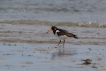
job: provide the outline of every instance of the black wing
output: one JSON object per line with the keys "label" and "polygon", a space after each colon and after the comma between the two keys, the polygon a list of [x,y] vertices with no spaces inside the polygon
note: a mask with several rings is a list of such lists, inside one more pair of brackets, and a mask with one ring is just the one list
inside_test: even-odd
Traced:
{"label": "black wing", "polygon": [[63,29],[59,29],[58,28],[59,32],[57,32],[58,36],[65,35],[68,33],[69,33],[69,32]]}
{"label": "black wing", "polygon": [[73,37],[78,39],[77,35],[73,34],[74,33],[69,33],[69,32],[63,29],[57,29],[61,32],[57,32],[57,34],[58,36],[65,35],[68,37]]}

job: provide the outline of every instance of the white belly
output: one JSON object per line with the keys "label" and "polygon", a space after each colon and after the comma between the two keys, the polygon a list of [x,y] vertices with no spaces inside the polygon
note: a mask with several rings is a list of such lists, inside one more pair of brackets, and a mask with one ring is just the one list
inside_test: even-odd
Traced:
{"label": "white belly", "polygon": [[68,37],[65,35],[61,35],[63,36],[58,36],[59,39],[64,40]]}
{"label": "white belly", "polygon": [[58,37],[57,32],[59,32],[59,30],[56,30],[56,34],[55,34],[60,40],[64,40],[68,37],[65,35],[63,35],[59,36]]}

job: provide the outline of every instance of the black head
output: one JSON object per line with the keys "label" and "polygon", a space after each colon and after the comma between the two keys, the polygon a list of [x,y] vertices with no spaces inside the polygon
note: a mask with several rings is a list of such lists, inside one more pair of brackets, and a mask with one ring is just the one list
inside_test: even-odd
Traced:
{"label": "black head", "polygon": [[56,26],[52,26],[51,28],[54,32],[55,30],[56,32],[57,28]]}
{"label": "black head", "polygon": [[54,34],[55,34],[57,29],[59,29],[55,26],[52,26],[51,28]]}

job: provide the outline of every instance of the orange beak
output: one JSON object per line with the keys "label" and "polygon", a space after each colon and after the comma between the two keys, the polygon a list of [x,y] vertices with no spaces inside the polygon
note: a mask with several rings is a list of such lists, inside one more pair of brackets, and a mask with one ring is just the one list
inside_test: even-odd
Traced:
{"label": "orange beak", "polygon": [[51,27],[47,32],[48,33],[52,31]]}

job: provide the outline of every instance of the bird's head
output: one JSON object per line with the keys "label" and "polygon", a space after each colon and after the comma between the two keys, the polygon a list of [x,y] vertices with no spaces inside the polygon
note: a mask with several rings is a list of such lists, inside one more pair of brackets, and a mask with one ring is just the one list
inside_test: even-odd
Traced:
{"label": "bird's head", "polygon": [[48,33],[52,31],[58,30],[57,29],[57,27],[56,26],[52,26],[47,32]]}

